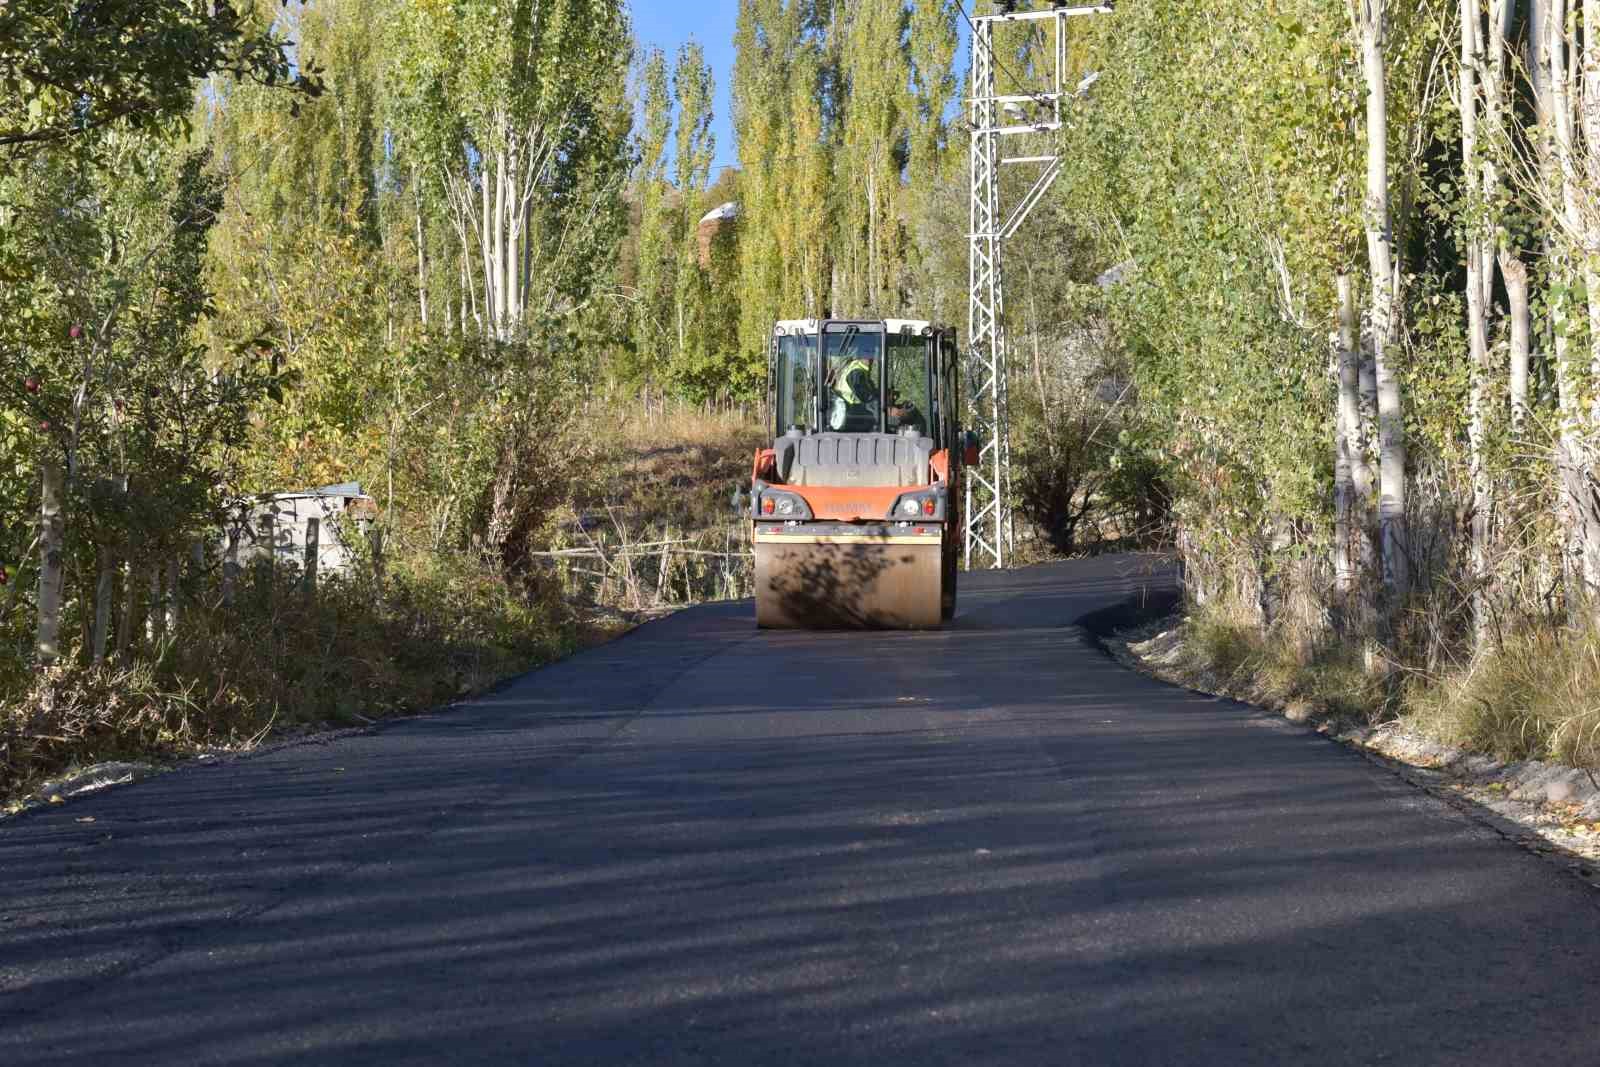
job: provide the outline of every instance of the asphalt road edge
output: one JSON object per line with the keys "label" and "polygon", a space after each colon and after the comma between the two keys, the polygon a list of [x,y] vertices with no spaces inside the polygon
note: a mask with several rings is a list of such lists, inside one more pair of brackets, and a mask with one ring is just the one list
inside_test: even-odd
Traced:
{"label": "asphalt road edge", "polygon": [[[1164,639],[1170,648],[1186,621],[1180,594],[1166,613],[1140,612],[1121,605],[1084,624],[1107,654],[1129,669],[1197,695],[1222,700],[1249,714],[1266,717],[1317,735],[1361,757],[1483,827],[1595,889],[1600,890],[1600,832],[1575,833],[1544,804],[1531,800],[1517,800],[1514,794],[1557,777],[1578,778],[1584,771],[1531,761],[1508,764],[1485,755],[1451,747],[1389,724],[1374,727],[1325,714],[1301,704],[1261,702],[1174,666],[1169,659],[1151,654],[1150,648]],[[1600,807],[1599,787],[1586,798],[1585,807]],[[1105,628],[1119,618],[1129,622]]]}

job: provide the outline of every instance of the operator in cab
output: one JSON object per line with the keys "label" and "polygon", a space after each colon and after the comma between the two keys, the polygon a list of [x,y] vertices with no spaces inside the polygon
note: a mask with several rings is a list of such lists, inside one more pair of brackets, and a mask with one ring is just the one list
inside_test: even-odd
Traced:
{"label": "operator in cab", "polygon": [[890,432],[903,432],[908,428],[913,428],[918,436],[925,436],[927,432],[927,422],[915,403],[891,387],[888,403],[889,428]]}
{"label": "operator in cab", "polygon": [[829,413],[829,429],[838,432],[872,432],[878,428],[878,385],[873,375],[874,367],[872,362],[857,355],[839,368],[833,379],[833,395]]}

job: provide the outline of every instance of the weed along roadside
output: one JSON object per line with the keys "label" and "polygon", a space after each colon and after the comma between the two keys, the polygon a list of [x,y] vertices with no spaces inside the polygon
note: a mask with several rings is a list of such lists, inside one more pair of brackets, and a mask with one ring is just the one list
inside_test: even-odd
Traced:
{"label": "weed along roadside", "polygon": [[[6,690],[0,717],[0,801],[7,812],[142,778],[187,759],[223,757],[317,733],[355,728],[439,708],[581,649],[616,638],[641,621],[689,603],[744,595],[749,585],[747,556],[721,490],[747,462],[747,416],[736,409],[675,424],[665,415],[648,431],[615,435],[594,444],[589,475],[573,482],[523,574],[510,577],[461,553],[429,558],[357,551],[347,569],[323,571],[312,592],[304,570],[267,556],[243,563],[225,593],[222,567],[182,567],[171,595],[128,601],[136,619],[124,650],[97,664],[73,657],[39,670]],[[640,557],[640,543],[668,542],[671,556]],[[574,538],[594,548],[593,559],[569,553]]]}
{"label": "weed along roadside", "polygon": [[729,491],[748,478],[749,455],[762,436],[758,412],[753,406],[733,405],[711,408],[668,401],[658,406],[646,400],[634,417],[615,427],[607,438],[593,477],[584,483],[551,533],[549,548],[532,554],[535,564],[600,616],[623,620],[702,601],[747,597],[751,590],[751,551],[746,527],[730,513]]}
{"label": "weed along roadside", "polygon": [[1326,652],[1307,658],[1287,643],[1275,643],[1212,610],[1201,609],[1107,636],[1104,645],[1122,663],[1171,684],[1254,705],[1365,753],[1410,782],[1487,823],[1510,840],[1553,859],[1574,874],[1600,889],[1600,778],[1593,749],[1571,747],[1575,721],[1587,719],[1595,659],[1593,647],[1581,640],[1566,648],[1543,648],[1544,659],[1526,659],[1529,649],[1507,650],[1492,660],[1435,678],[1413,678],[1397,683],[1377,678],[1357,656]]}

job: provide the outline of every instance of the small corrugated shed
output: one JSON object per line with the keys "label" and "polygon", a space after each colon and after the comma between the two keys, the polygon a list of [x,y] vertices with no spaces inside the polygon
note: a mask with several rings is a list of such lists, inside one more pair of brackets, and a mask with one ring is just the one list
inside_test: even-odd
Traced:
{"label": "small corrugated shed", "polygon": [[347,571],[356,559],[357,546],[363,546],[371,534],[371,526],[379,513],[374,500],[363,492],[360,484],[351,482],[294,492],[273,494],[237,503],[226,533],[234,560],[242,567],[260,558],[304,568],[309,564],[308,547],[315,545],[315,569],[323,575]]}

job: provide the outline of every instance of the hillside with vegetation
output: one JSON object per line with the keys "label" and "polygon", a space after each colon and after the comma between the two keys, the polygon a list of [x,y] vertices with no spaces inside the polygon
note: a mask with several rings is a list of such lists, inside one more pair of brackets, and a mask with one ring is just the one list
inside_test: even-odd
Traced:
{"label": "hillside with vegetation", "polygon": [[[82,760],[244,743],[296,724],[357,721],[455,699],[667,604],[744,592],[748,567],[725,501],[762,434],[769,325],[780,317],[907,315],[966,323],[968,217],[961,5],[951,0],[741,0],[737,25],[702,28],[734,39],[732,146],[712,141],[715,74],[694,43],[670,55],[635,42],[623,0],[11,1],[0,12],[0,491],[0,777],[13,787]],[[1600,4],[1592,0],[1278,0],[1265,4],[1123,2],[1113,15],[1074,20],[1069,65],[1098,78],[1033,150],[1062,150],[1062,175],[1006,251],[1017,504],[1036,555],[1158,540],[1178,546],[1203,640],[1224,668],[1272,675],[1284,690],[1513,755],[1600,761],[1596,612],[1600,580]],[[378,517],[351,537],[355,565],[312,583],[294,566],[227,566],[226,515],[261,494],[359,481]],[[999,65],[1019,123],[1027,119],[1047,38],[1016,35]],[[1011,167],[1006,195],[1019,197],[1033,176]]]}

